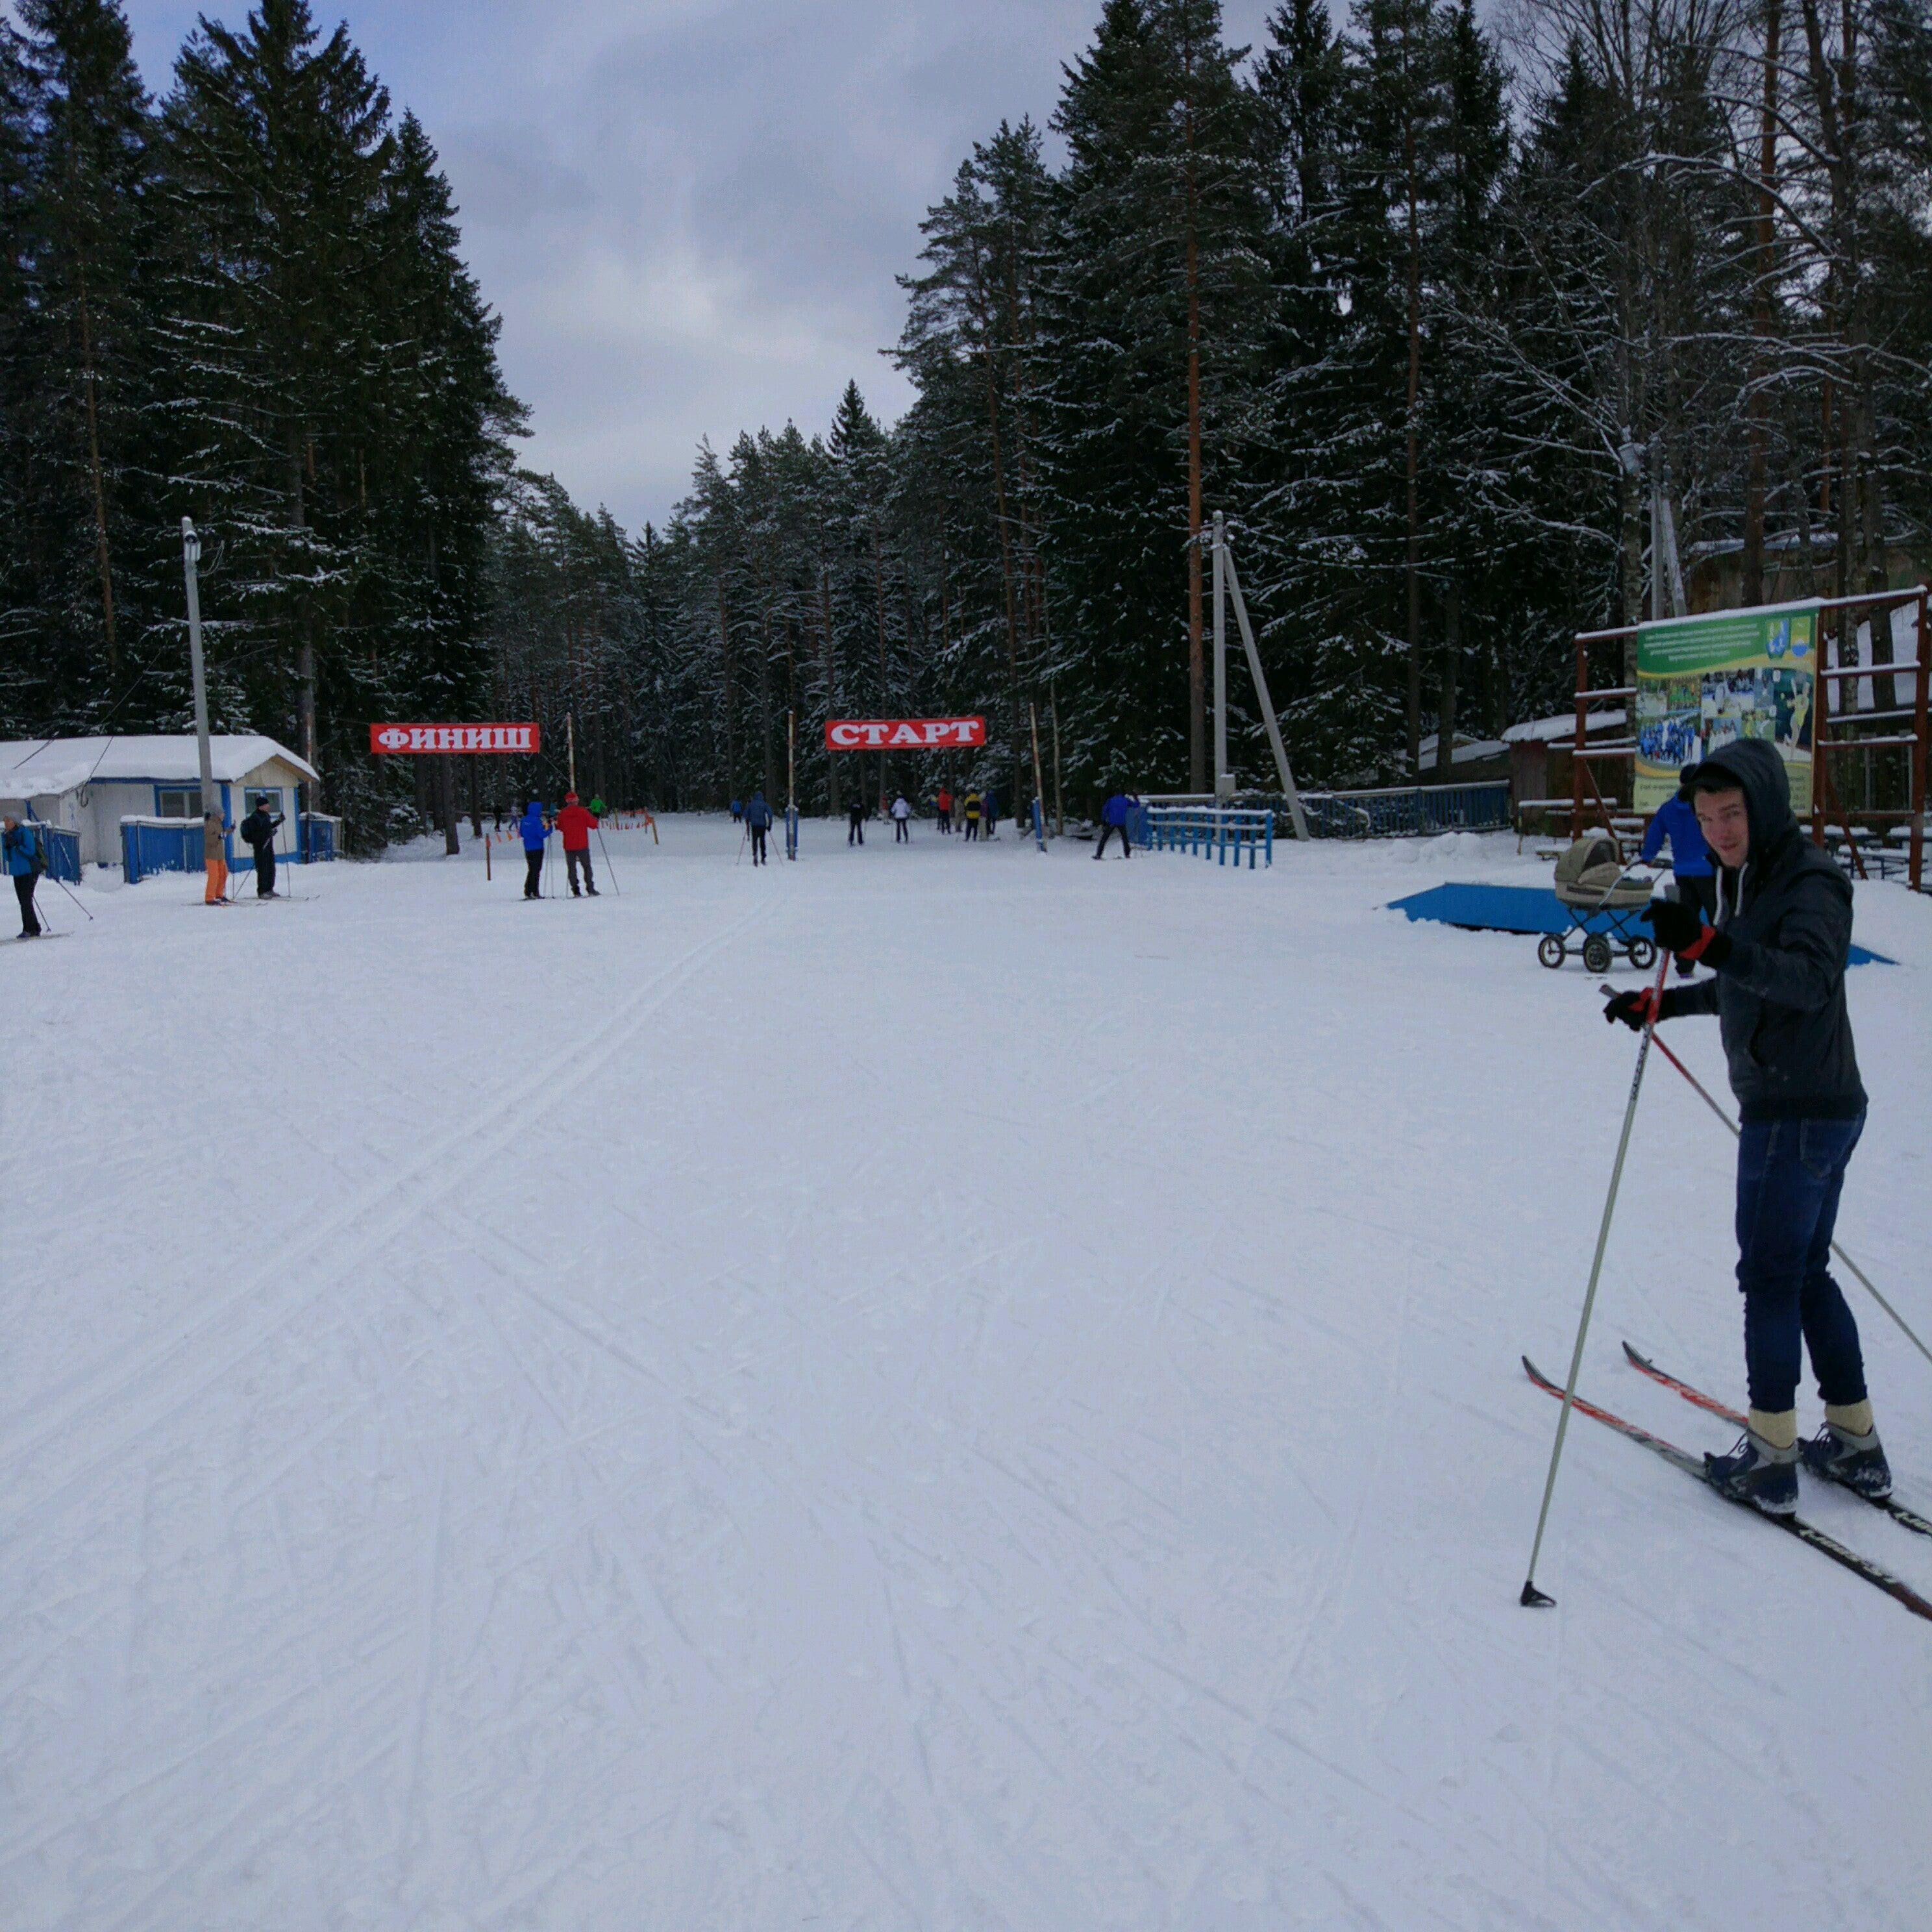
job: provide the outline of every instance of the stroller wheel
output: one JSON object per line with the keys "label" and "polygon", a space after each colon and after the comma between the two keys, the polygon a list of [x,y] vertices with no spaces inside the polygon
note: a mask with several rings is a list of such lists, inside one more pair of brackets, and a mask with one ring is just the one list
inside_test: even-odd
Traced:
{"label": "stroller wheel", "polygon": [[1556,934],[1546,934],[1538,940],[1538,956],[1542,965],[1550,969],[1561,968],[1566,958],[1566,949],[1562,938]]}
{"label": "stroller wheel", "polygon": [[1654,942],[1648,938],[1640,937],[1630,940],[1628,947],[1628,956],[1632,965],[1640,970],[1647,970],[1654,963],[1657,956],[1657,949]]}
{"label": "stroller wheel", "polygon": [[1582,958],[1586,970],[1592,974],[1605,974],[1611,968],[1613,957],[1612,948],[1608,940],[1600,934],[1591,934],[1586,938],[1582,949]]}

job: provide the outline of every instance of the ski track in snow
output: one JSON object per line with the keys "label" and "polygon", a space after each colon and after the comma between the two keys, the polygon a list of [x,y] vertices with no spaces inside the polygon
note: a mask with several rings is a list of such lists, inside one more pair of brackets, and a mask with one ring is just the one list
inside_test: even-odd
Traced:
{"label": "ski track in snow", "polygon": [[[472,856],[332,868],[308,902],[247,922],[187,918],[198,880],[88,891],[98,919],[74,947],[14,950],[0,1162],[10,1270],[0,1285],[0,1924],[15,1928],[1718,1928],[1749,1919],[1916,1929],[1932,1868],[1922,1814],[1932,1760],[1932,1651],[1900,1608],[1598,1428],[1573,1428],[1541,1572],[1557,1611],[1516,1606],[1552,1420],[1516,1355],[1567,1356],[1629,1070],[1629,1036],[1601,1024],[1589,976],[1538,968],[1529,940],[1410,925],[1380,908],[1442,878],[1539,877],[1508,838],[1296,850],[1255,876],[1160,854],[1079,869],[1089,846],[845,845],[808,822],[801,864],[739,868],[722,820],[610,836],[626,896],[526,907]],[[1653,1067],[1583,1386],[1690,1447],[1723,1431],[1622,1364],[1620,1335],[1717,1389],[1740,1380],[1723,1140],[1681,1081]],[[1848,1184],[1842,1238],[1922,1321],[1931,909],[1892,887],[1859,887],[1859,937],[1902,962],[1852,976],[1874,1115]],[[1860,1306],[1882,1422],[1909,1496],[1932,1496],[1924,1364]],[[1932,1554],[1850,1498],[1812,1494],[1808,1513],[1927,1588]],[[1700,1076],[1721,1078],[1714,1028],[1672,1036]]]}

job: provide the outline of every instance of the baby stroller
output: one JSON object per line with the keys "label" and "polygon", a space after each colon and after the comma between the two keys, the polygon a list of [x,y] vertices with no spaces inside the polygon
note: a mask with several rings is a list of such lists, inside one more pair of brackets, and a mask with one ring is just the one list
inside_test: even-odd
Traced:
{"label": "baby stroller", "polygon": [[[1618,952],[1639,970],[1649,968],[1658,956],[1654,941],[1640,923],[1640,914],[1653,896],[1651,876],[1628,877],[1615,841],[1606,833],[1597,832],[1577,838],[1556,864],[1553,886],[1570,922],[1564,932],[1545,934],[1538,940],[1538,957],[1545,968],[1560,969],[1580,939],[1582,962],[1592,974],[1606,973]],[[1589,923],[1600,919],[1607,930],[1589,931]]]}

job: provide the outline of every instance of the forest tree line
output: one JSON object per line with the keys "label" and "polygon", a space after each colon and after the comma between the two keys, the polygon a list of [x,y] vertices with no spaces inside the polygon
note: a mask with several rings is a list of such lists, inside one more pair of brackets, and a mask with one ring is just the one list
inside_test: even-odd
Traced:
{"label": "forest tree line", "polygon": [[[690,808],[791,783],[808,812],[931,782],[932,769],[824,750],[827,716],[983,712],[988,749],[950,774],[1026,800],[1036,724],[1075,810],[1106,787],[1205,790],[1209,736],[1206,525],[1224,513],[1298,777],[1336,784],[1432,777],[1423,749],[1568,706],[1576,629],[1637,620],[1677,592],[1648,545],[1652,490],[1661,489],[1685,558],[1728,553],[1739,600],[1879,588],[1894,556],[1925,556],[1932,406],[1932,28],[1924,0],[1532,0],[1503,40],[1467,0],[1358,0],[1340,24],[1320,0],[1282,0],[1256,48],[1229,46],[1216,0],[1108,0],[1047,128],[1004,123],[974,147],[926,220],[895,356],[916,400],[886,426],[850,382],[820,431],[764,428],[700,452],[688,493],[664,526],[634,537],[508,458],[520,415],[496,370],[494,323],[458,258],[452,201],[420,129],[388,104],[343,36],[322,43],[298,0],[267,0],[239,37],[206,28],[184,50],[168,100],[146,104],[122,52],[80,74],[49,50],[120,16],[98,0],[27,0],[8,74],[9,394],[38,399],[7,424],[8,622],[38,647],[0,690],[16,725],[82,729],[141,672],[152,716],[180,717],[178,500],[210,526],[226,715],[288,735],[313,692],[331,808],[398,817],[354,739],[370,716],[536,717],[554,746],[572,719],[582,778],[610,800]],[[1228,700],[1233,763],[1254,784],[1271,766],[1240,676]]]}

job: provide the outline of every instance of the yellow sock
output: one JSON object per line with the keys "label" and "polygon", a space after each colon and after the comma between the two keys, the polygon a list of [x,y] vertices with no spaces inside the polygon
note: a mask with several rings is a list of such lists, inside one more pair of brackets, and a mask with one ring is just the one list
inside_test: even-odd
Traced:
{"label": "yellow sock", "polygon": [[1796,1410],[1772,1412],[1752,1408],[1748,1411],[1748,1425],[1751,1432],[1770,1446],[1778,1450],[1789,1450],[1796,1445],[1797,1432]]}
{"label": "yellow sock", "polygon": [[1844,1405],[1826,1404],[1825,1414],[1827,1422],[1844,1433],[1862,1437],[1873,1433],[1875,1427],[1871,1402],[1867,1399],[1855,1404]]}

